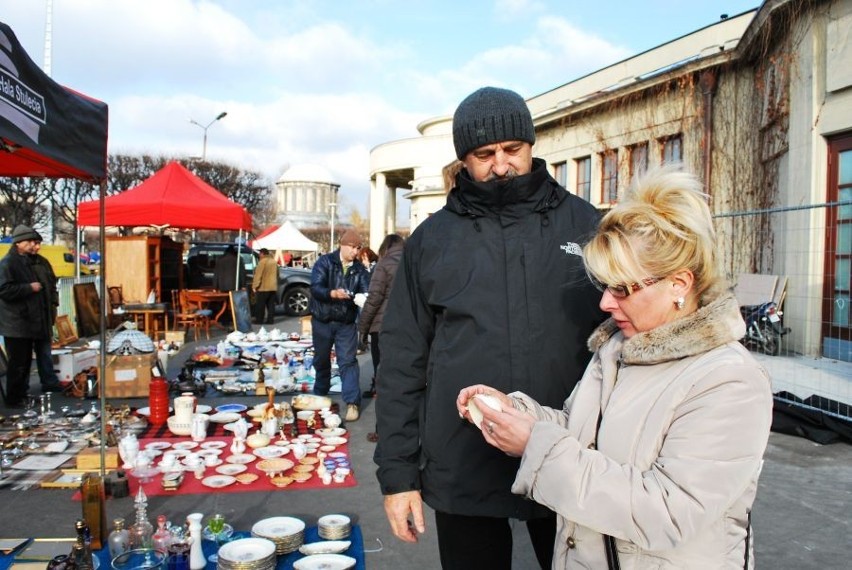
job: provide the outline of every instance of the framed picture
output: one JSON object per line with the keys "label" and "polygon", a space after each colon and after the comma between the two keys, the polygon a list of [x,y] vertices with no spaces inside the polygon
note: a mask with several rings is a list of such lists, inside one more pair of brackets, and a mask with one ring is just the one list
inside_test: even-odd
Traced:
{"label": "framed picture", "polygon": [[100,330],[100,319],[101,313],[100,302],[100,298],[94,283],[73,284],[73,290],[77,319],[77,329],[80,336],[86,338],[98,335]]}
{"label": "framed picture", "polygon": [[75,332],[69,316],[67,315],[59,315],[56,319],[56,326],[60,345],[64,345],[72,343],[78,340],[78,338]]}

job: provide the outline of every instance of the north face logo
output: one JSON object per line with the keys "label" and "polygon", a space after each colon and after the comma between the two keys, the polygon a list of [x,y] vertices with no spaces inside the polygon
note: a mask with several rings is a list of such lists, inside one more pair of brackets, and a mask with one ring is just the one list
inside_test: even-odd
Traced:
{"label": "north face logo", "polygon": [[564,245],[561,245],[559,248],[567,254],[571,254],[575,255],[582,256],[582,251],[581,247],[577,244],[573,242],[568,242]]}

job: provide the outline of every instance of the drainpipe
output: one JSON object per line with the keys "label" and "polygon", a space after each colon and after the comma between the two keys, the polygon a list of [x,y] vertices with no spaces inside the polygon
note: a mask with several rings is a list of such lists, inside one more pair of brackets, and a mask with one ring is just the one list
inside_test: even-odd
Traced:
{"label": "drainpipe", "polygon": [[710,193],[711,189],[712,162],[713,124],[712,120],[713,102],[713,98],[716,86],[716,70],[706,70],[701,73],[699,80],[699,86],[703,100],[703,131],[702,142],[703,152],[704,182],[705,192]]}

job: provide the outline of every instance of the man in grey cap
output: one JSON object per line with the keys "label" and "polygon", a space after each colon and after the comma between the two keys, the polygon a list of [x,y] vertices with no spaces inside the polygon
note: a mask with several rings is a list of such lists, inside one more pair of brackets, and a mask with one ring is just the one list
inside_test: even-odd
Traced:
{"label": "man in grey cap", "polygon": [[[29,227],[20,224],[12,232],[12,246],[0,262],[0,332],[3,336],[8,359],[6,403],[10,407],[23,407],[27,400],[33,351],[45,358],[45,346],[49,358],[54,312],[54,295],[50,294],[49,287],[55,287],[55,275],[52,284],[44,267],[36,267],[41,261],[36,257],[42,240],[40,233]],[[54,377],[44,379],[48,382],[43,387],[43,391],[52,391],[58,388],[58,380]]]}
{"label": "man in grey cap", "polygon": [[355,421],[360,417],[361,394],[360,385],[360,372],[357,360],[357,324],[358,310],[353,298],[358,293],[367,294],[369,286],[369,273],[357,258],[362,246],[361,236],[353,228],[342,233],[338,249],[320,257],[312,268],[310,306],[314,352],[314,367],[316,372],[314,394],[326,396],[329,392],[331,384],[331,351],[334,347],[341,381],[341,395],[346,407],[344,420]]}
{"label": "man in grey cap", "polygon": [[419,226],[407,242],[388,303],[380,336],[380,388],[376,402],[379,441],[374,455],[386,512],[395,536],[410,543],[426,530],[422,501],[434,509],[442,568],[512,568],[512,532],[509,519],[525,520],[541,567],[550,568],[554,546],[555,518],[551,510],[510,492],[520,461],[488,445],[479,430],[456,413],[456,399],[461,388],[483,382],[507,394],[520,389],[547,405],[559,408],[581,376],[590,356],[584,342],[604,316],[598,308],[600,294],[585,275],[580,246],[594,231],[599,217],[592,205],[570,194],[551,177],[545,162],[531,155],[536,132],[524,98],[509,90],[485,86],[465,98],[453,117],[453,140],[457,157],[463,164],[444,207]]}

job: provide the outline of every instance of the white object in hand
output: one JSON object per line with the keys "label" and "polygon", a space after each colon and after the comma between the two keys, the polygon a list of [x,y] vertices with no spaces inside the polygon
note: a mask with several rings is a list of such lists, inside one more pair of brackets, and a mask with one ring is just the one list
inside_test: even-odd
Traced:
{"label": "white object in hand", "polygon": [[477,394],[468,400],[468,411],[471,419],[475,425],[479,428],[483,419],[483,416],[479,406],[484,403],[484,404],[497,411],[502,411],[502,407],[499,399],[493,396],[482,394]]}
{"label": "white object in hand", "polygon": [[363,308],[364,305],[366,301],[367,296],[368,295],[363,293],[359,293],[354,296],[354,302],[359,308]]}

